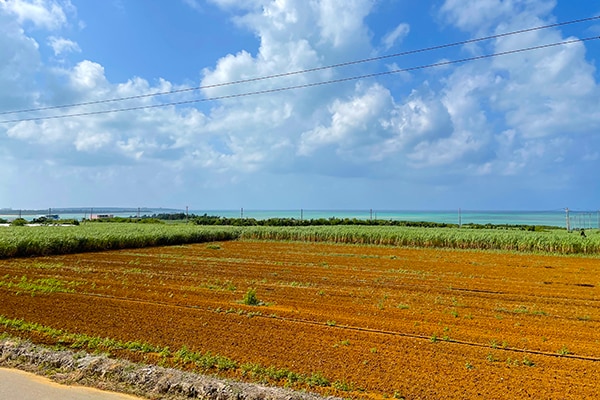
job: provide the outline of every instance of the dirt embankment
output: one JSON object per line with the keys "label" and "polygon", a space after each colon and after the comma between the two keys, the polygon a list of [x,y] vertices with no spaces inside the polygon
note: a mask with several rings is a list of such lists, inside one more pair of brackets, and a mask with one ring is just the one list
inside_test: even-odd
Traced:
{"label": "dirt embankment", "polygon": [[75,384],[110,391],[126,393],[153,399],[177,400],[193,398],[223,400],[251,400],[255,399],[268,400],[323,400],[323,398],[315,395],[294,392],[284,389],[231,381],[157,366],[136,364],[128,361],[110,358],[105,355],[94,355],[66,350],[55,350],[26,341],[15,339],[2,339],[0,343],[0,366],[10,367],[47,376],[59,383],[70,385]]}

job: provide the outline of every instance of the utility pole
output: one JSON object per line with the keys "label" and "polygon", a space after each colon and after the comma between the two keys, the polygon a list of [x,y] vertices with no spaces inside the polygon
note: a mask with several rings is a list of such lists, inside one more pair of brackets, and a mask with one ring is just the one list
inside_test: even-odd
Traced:
{"label": "utility pole", "polygon": [[569,209],[568,207],[565,209],[566,213],[566,226],[567,232],[569,232],[571,231],[570,224]]}
{"label": "utility pole", "polygon": [[300,220],[303,221],[303,209],[301,209],[300,212]]}
{"label": "utility pole", "polygon": [[373,211],[374,210],[370,209],[370,221],[374,220],[373,219]]}
{"label": "utility pole", "polygon": [[241,209],[241,214],[240,212],[241,218],[242,220],[244,218],[243,213],[243,206]]}
{"label": "utility pole", "polygon": [[189,208],[190,207],[186,206],[186,223],[188,222],[189,218]]}
{"label": "utility pole", "polygon": [[460,229],[462,225],[461,214],[461,208],[459,208],[458,211],[458,225]]}

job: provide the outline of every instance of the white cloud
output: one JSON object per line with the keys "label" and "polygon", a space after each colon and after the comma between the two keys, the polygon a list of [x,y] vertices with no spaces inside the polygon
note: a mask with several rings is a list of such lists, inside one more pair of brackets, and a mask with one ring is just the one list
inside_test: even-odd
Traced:
{"label": "white cloud", "polygon": [[329,107],[330,120],[328,126],[320,125],[313,129],[302,134],[298,151],[300,155],[308,156],[316,149],[326,146],[333,145],[340,155],[354,152],[363,147],[377,144],[380,139],[377,134],[382,131],[382,122],[379,118],[392,108],[392,101],[389,91],[379,85],[375,84],[364,90],[360,84],[357,88],[358,93],[346,101],[335,99]]}
{"label": "white cloud", "polygon": [[337,0],[323,0],[317,3],[318,13],[318,23],[321,33],[321,39],[330,43],[334,49],[338,49],[342,48],[347,50],[354,45],[360,48],[368,45],[369,35],[368,29],[364,23],[364,19],[369,13],[375,1],[357,0],[346,0],[342,8]]}
{"label": "white cloud", "polygon": [[[204,69],[202,86],[210,85],[312,68],[337,62],[342,57],[349,57],[347,48],[352,47],[352,51],[371,50],[366,27],[362,20],[372,5],[371,1],[351,1],[343,10],[328,1],[319,3],[292,0],[288,1],[263,1],[244,5],[244,14],[236,17],[239,24],[255,32],[260,41],[258,53],[254,56],[245,51],[228,55],[220,59],[214,69]],[[207,127],[219,137],[218,142],[226,148],[226,155],[219,160],[229,164],[231,169],[244,170],[256,170],[260,168],[278,168],[293,161],[299,146],[309,147],[300,136],[321,122],[329,103],[342,107],[341,102],[335,103],[337,97],[353,91],[352,86],[342,87],[337,85],[334,91],[327,87],[272,94],[247,98],[230,99],[214,110]],[[336,72],[325,70],[308,74],[296,75],[270,80],[264,80],[244,85],[243,90],[233,86],[205,90],[205,94],[209,97],[298,85],[330,79]],[[217,3],[224,7],[234,7],[231,3],[221,1]],[[315,32],[315,20],[319,28]]]}
{"label": "white cloud", "polygon": [[[494,151],[495,156],[485,163],[482,171],[510,175],[539,173],[541,177],[547,171],[571,164],[586,155],[584,148],[597,141],[588,134],[600,127],[600,114],[594,105],[600,103],[600,87],[595,79],[595,68],[586,58],[586,51],[583,42],[495,58],[488,61],[472,63],[455,69],[446,81],[446,104],[452,116],[457,131],[469,131],[478,136],[489,136],[493,130],[504,130],[493,139],[485,138],[482,149],[492,150],[489,145],[498,146]],[[553,20],[551,12],[555,5],[555,1],[526,0],[498,1],[494,0],[476,1],[447,0],[440,11],[449,22],[476,35],[492,32],[506,32],[544,24]],[[497,39],[491,44],[490,50],[500,52],[567,40],[557,28]]]}
{"label": "white cloud", "polygon": [[48,39],[48,43],[52,48],[54,52],[55,56],[59,56],[65,53],[72,52],[82,52],[79,46],[76,42],[60,37],[50,36]]}
{"label": "white cloud", "polygon": [[184,3],[193,9],[197,11],[203,11],[203,9],[199,1],[197,0],[182,0]]}
{"label": "white cloud", "polygon": [[41,66],[38,43],[32,38],[27,36],[18,24],[0,9],[0,54],[3,54],[0,58],[0,109],[17,109],[33,103],[38,95],[34,77]]}
{"label": "white cloud", "polygon": [[68,8],[72,7],[69,0],[61,3],[51,0],[34,0],[30,1],[22,0],[6,0],[0,3],[0,7],[6,12],[16,15],[18,22],[22,23],[26,21],[31,22],[37,27],[51,30],[55,30],[66,24],[67,18],[64,7]]}
{"label": "white cloud", "polygon": [[410,30],[410,25],[405,23],[400,23],[395,29],[388,33],[383,37],[382,42],[385,51],[387,51],[398,44],[400,42],[409,34]]}
{"label": "white cloud", "polygon": [[71,83],[75,89],[83,91],[90,92],[93,90],[100,90],[108,84],[104,74],[104,68],[99,64],[88,60],[84,60],[76,65],[70,77],[71,79]]}
{"label": "white cloud", "polygon": [[88,134],[84,132],[79,132],[74,142],[75,147],[77,151],[94,151],[99,149],[107,145],[112,142],[112,137],[111,133],[107,132],[100,132],[96,133]]}
{"label": "white cloud", "polygon": [[[327,189],[333,208],[353,203],[348,197],[360,197],[361,192],[385,196],[388,191],[377,187],[379,181],[398,184],[394,195],[403,196],[402,184],[408,182],[418,208],[420,193],[441,194],[450,186],[478,182],[490,189],[498,179],[528,187],[523,178],[551,176],[560,170],[561,185],[579,164],[598,168],[600,141],[595,133],[600,127],[600,93],[592,60],[588,60],[584,43],[440,68],[428,73],[415,72],[374,79],[204,103],[202,107],[176,106],[14,124],[0,125],[0,168],[12,176],[0,176],[3,185],[16,183],[17,170],[37,174],[68,193],[66,181],[79,183],[94,182],[81,201],[93,203],[113,192],[139,199],[151,193],[159,204],[179,200],[199,188],[236,207],[247,195],[258,198],[270,189],[293,201],[293,177],[315,196]],[[258,51],[243,50],[223,56],[201,71],[201,86],[205,86],[318,67],[371,56],[398,45],[410,31],[408,23],[397,26],[375,44],[365,18],[375,5],[373,0],[351,0],[340,7],[336,1],[272,0],[211,0],[231,14],[238,27],[251,31],[259,42]],[[65,39],[56,30],[69,24],[68,1],[0,1],[0,53],[9,56],[0,58],[0,108],[43,107],[49,99],[64,104],[142,95],[190,87],[163,79],[132,77],[122,82],[110,81],[110,67],[91,58],[80,60],[71,66],[43,64],[37,42],[27,29],[37,29],[35,37],[51,46],[57,56],[80,51],[76,42]],[[459,29],[473,36],[523,28],[553,20],[553,1],[519,0],[447,0],[440,11],[447,30]],[[372,72],[378,66],[360,65],[203,90],[203,96],[210,97],[292,86]],[[500,39],[465,50],[474,53],[501,51],[560,40],[566,36],[557,29]],[[67,112],[76,114],[127,106],[154,105],[166,99],[147,97],[123,102],[69,107]],[[169,95],[169,101],[192,99],[192,94]],[[58,83],[45,88],[37,79]],[[183,0],[193,7],[198,1]]]}
{"label": "white cloud", "polygon": [[445,18],[447,22],[465,31],[472,32],[479,36],[484,35],[491,31],[502,32],[511,31],[510,27],[519,26],[526,28],[539,25],[541,21],[549,17],[556,4],[556,0],[445,0],[440,9],[440,14]]}

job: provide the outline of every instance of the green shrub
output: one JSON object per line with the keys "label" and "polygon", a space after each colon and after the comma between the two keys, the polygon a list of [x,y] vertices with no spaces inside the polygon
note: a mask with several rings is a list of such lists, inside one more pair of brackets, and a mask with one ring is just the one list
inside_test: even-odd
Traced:
{"label": "green shrub", "polygon": [[28,221],[22,218],[17,218],[11,222],[11,226],[24,226],[28,224]]}

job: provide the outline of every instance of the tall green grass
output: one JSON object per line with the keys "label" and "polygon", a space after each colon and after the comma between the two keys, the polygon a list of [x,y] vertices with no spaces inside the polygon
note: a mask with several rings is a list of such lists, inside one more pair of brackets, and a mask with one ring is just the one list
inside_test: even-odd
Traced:
{"label": "tall green grass", "polygon": [[0,258],[64,254],[119,249],[210,242],[237,239],[240,234],[239,229],[232,227],[222,227],[198,226],[179,224],[174,225],[160,224],[121,224],[117,223],[91,224],[76,226],[0,227]]}
{"label": "tall green grass", "polygon": [[456,249],[501,250],[524,252],[545,252],[563,254],[600,254],[600,235],[598,231],[589,232],[586,238],[575,232],[569,233],[565,230],[557,229],[542,231],[479,229],[401,227],[341,226],[328,226],[316,227],[245,227],[242,231],[241,238],[259,240],[284,240],[357,244],[447,248]]}
{"label": "tall green grass", "polygon": [[64,254],[106,250],[221,241],[240,239],[259,240],[327,242],[337,243],[446,248],[460,249],[499,250],[526,252],[544,252],[562,254],[600,254],[600,232],[588,231],[587,237],[557,229],[542,231],[530,231],[514,229],[495,229],[439,228],[387,226],[343,226],[274,227],[252,226],[241,227],[227,226],[200,226],[189,224],[131,224],[113,223],[91,224],[75,226],[0,227],[0,258]]}

